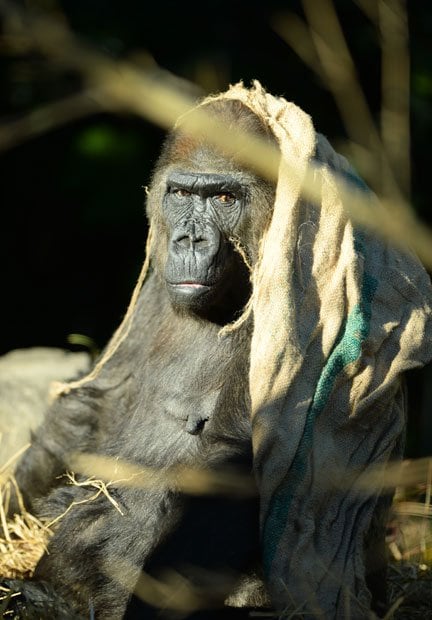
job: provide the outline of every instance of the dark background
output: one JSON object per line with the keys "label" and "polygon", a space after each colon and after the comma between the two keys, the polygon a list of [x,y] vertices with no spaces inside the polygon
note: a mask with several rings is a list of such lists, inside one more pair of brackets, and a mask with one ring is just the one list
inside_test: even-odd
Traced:
{"label": "dark background", "polygon": [[[93,339],[97,347],[102,347],[122,317],[143,260],[146,230],[143,190],[159,152],[163,131],[147,122],[131,115],[97,114],[46,133],[0,154],[1,255],[2,275],[0,352],[36,345],[70,347],[67,338],[69,333],[81,333]],[[204,93],[227,88],[229,83],[257,78],[269,91],[294,101],[313,116],[316,127],[336,145],[346,134],[331,94],[315,73],[308,69],[271,26],[280,12],[293,11],[301,15],[301,2],[224,0],[194,2],[127,0],[35,0],[21,3],[25,7],[63,16],[70,27],[84,40],[112,57],[123,57],[140,50],[148,51],[160,66],[199,85]],[[413,205],[424,221],[431,224],[430,200],[429,143],[432,132],[432,6],[427,2],[409,2],[411,40],[412,92],[412,139]],[[0,56],[0,89],[2,122],[12,121],[39,106],[80,90],[79,76],[54,66],[42,58],[5,53]],[[352,0],[341,0],[335,3],[356,64],[360,80],[373,114],[378,120],[380,105],[380,50],[377,30]],[[430,382],[431,372],[426,370],[412,377],[412,409],[408,452],[417,455],[432,453],[432,438]]]}

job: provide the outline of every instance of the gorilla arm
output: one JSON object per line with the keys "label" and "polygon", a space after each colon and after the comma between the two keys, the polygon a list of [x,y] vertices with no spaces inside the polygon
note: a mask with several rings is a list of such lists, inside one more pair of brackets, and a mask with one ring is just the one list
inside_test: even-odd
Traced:
{"label": "gorilla arm", "polygon": [[[79,516],[72,510],[62,520],[61,526],[49,544],[49,554],[44,555],[37,567],[34,578],[39,581],[48,582],[65,601],[73,602],[74,609],[84,617],[96,609],[98,619],[122,618],[127,604],[145,560],[168,530],[175,525],[177,512],[173,494],[159,490],[151,492],[140,489],[109,489],[121,510],[122,514],[102,495],[96,499],[86,501],[92,492],[82,487],[72,487],[55,490],[49,500],[51,509],[58,503],[59,509],[73,501],[85,501],[78,508]],[[137,506],[152,506],[151,510],[136,510]],[[167,512],[171,518],[166,519]]]}
{"label": "gorilla arm", "polygon": [[[58,478],[68,470],[68,458],[71,453],[97,451],[101,438],[115,431],[118,423],[125,422],[134,394],[132,387],[130,358],[134,358],[135,366],[145,351],[151,331],[148,327],[151,317],[160,315],[160,308],[157,307],[158,299],[154,299],[158,287],[153,285],[154,275],[151,275],[143,288],[131,332],[132,336],[121,345],[114,360],[110,360],[102,369],[97,378],[79,388],[59,396],[49,409],[41,425],[32,433],[31,445],[20,460],[15,472],[15,476],[27,508],[34,509],[34,501],[46,495],[56,486],[62,482]],[[12,513],[19,510],[17,500],[13,498],[8,512]]]}
{"label": "gorilla arm", "polygon": [[[15,472],[15,476],[26,506],[30,509],[34,509],[33,500],[44,496],[58,483],[57,478],[66,471],[67,467],[65,460],[67,454],[73,451],[84,451],[90,450],[99,424],[97,409],[94,405],[97,400],[96,393],[88,396],[86,390],[79,394],[63,395],[52,405],[40,427],[32,434],[30,447],[21,459]],[[14,500],[10,507],[10,512],[14,512],[20,509]],[[78,395],[79,401],[75,400]]]}

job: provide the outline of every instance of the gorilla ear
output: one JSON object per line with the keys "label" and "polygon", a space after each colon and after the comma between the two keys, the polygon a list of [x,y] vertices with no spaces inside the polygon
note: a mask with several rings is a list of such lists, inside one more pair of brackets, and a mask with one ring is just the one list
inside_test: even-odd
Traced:
{"label": "gorilla ear", "polygon": [[151,182],[146,190],[145,203],[146,211],[148,219],[151,221],[158,216],[160,209],[166,190],[166,172],[158,165],[153,174]]}

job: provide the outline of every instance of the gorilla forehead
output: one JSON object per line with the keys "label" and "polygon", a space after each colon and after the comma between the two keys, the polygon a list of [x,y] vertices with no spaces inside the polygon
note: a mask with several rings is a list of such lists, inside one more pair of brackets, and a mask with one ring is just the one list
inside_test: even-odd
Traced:
{"label": "gorilla forehead", "polygon": [[193,171],[173,170],[167,175],[167,186],[171,188],[182,188],[201,195],[206,196],[226,191],[234,193],[239,198],[244,197],[246,192],[246,188],[235,175]]}

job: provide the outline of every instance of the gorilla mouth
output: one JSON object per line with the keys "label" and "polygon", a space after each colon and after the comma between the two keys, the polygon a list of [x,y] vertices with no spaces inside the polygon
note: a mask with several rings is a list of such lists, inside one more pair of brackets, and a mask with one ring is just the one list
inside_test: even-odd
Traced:
{"label": "gorilla mouth", "polygon": [[169,295],[174,305],[180,308],[188,308],[193,311],[195,311],[208,303],[209,298],[211,298],[214,292],[214,286],[209,284],[204,284],[201,282],[193,280],[185,280],[178,282],[173,282],[167,281],[167,286]]}
{"label": "gorilla mouth", "polygon": [[174,284],[174,286],[183,286],[195,288],[209,288],[209,287],[200,283],[196,282],[192,282],[184,281],[186,282],[182,282]]}
{"label": "gorilla mouth", "polygon": [[168,283],[171,288],[178,293],[183,294],[200,294],[210,290],[212,288],[210,285],[206,285],[199,282],[193,281],[183,281],[181,282],[172,282]]}

